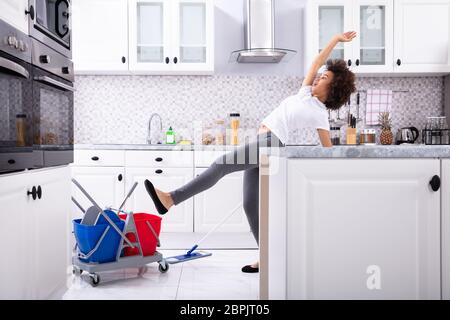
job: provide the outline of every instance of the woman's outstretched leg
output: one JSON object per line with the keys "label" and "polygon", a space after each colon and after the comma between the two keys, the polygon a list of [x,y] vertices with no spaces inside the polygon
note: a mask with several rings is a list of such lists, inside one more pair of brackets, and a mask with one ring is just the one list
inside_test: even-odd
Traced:
{"label": "woman's outstretched leg", "polygon": [[171,192],[163,192],[153,187],[150,181],[146,180],[145,185],[148,192],[152,198],[159,213],[164,214],[169,210],[171,206],[176,205],[211,187],[219,181],[224,176],[233,172],[251,169],[258,168],[259,147],[271,146],[271,133],[259,134],[255,141],[237,148],[233,151],[226,154],[216,159],[207,170],[185,185]]}

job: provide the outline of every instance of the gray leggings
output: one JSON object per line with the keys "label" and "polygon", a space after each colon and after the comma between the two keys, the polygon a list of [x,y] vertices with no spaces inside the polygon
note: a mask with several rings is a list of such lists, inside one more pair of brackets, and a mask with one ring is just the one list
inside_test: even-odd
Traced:
{"label": "gray leggings", "polygon": [[269,132],[258,135],[255,141],[236,148],[233,152],[229,152],[218,158],[212,163],[208,169],[185,185],[169,193],[175,205],[176,205],[213,186],[223,177],[228,174],[233,172],[245,170],[243,182],[243,207],[253,234],[258,244],[259,241],[259,147],[279,147],[283,145],[273,133]]}

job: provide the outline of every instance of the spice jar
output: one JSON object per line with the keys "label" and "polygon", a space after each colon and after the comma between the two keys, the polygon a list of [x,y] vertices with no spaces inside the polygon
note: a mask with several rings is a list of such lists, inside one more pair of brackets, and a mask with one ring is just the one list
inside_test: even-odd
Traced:
{"label": "spice jar", "polygon": [[26,145],[26,115],[24,114],[17,114],[16,117],[16,145],[20,147],[22,147]]}
{"label": "spice jar", "polygon": [[224,120],[220,119],[217,119],[215,122],[216,127],[215,128],[215,144],[218,145],[224,145],[225,143],[225,131]]}
{"label": "spice jar", "polygon": [[332,126],[334,127],[330,127],[330,135],[331,141],[333,145],[340,145],[340,132],[341,128],[338,126]]}
{"label": "spice jar", "polygon": [[238,113],[230,113],[230,117],[231,135],[230,144],[233,145],[238,145],[239,143],[238,135],[238,131],[240,123],[240,114]]}

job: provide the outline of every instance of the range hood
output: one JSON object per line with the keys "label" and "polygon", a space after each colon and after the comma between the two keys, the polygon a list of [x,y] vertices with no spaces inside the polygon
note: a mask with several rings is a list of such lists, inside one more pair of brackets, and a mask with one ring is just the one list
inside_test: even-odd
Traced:
{"label": "range hood", "polygon": [[245,18],[244,27],[245,35],[245,49],[232,52],[230,58],[230,62],[247,63],[277,63],[281,61],[287,61],[297,52],[292,50],[286,49],[275,48],[274,25],[274,0],[245,0],[244,16]]}

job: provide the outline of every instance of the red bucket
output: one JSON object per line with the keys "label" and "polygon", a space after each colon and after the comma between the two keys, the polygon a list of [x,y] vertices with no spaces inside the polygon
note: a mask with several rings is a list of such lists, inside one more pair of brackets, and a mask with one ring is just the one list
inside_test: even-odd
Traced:
{"label": "red bucket", "polygon": [[[133,215],[140,243],[144,256],[150,256],[154,254],[156,250],[157,244],[157,240],[147,223],[148,222],[159,237],[161,225],[161,217],[155,215],[144,213],[134,213]],[[127,256],[138,255],[139,253],[138,248],[128,247],[124,249],[124,255]],[[129,232],[126,235],[131,242],[135,242],[136,238],[134,234]],[[121,213],[120,218],[125,220],[127,215]]]}

